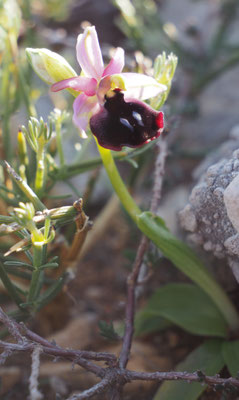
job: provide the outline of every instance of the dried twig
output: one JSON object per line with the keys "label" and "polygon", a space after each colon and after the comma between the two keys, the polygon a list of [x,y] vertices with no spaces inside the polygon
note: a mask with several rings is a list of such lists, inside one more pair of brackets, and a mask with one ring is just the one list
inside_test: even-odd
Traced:
{"label": "dried twig", "polygon": [[[6,315],[0,307],[0,321],[4,323],[4,324],[12,335],[17,341],[18,343],[16,344],[0,341],[0,347],[10,351],[32,351],[36,345],[41,345],[42,351],[43,353],[57,357],[62,357],[71,361],[79,365],[83,368],[91,372],[100,377],[104,376],[103,372],[103,368],[96,365],[89,361],[90,359],[100,361],[106,361],[110,364],[114,363],[116,359],[115,356],[108,353],[99,353],[83,351],[79,351],[63,349],[60,347],[50,342],[29,330],[23,324],[19,324],[10,318]],[[23,328],[24,329],[25,337],[20,333]],[[30,339],[31,341],[27,340]]]}
{"label": "dried twig", "polygon": [[41,351],[42,351],[40,346],[35,346],[32,352],[32,359],[31,374],[29,380],[29,388],[30,396],[31,400],[41,400],[43,397],[41,393],[38,388],[39,369],[40,367],[40,355]]}
{"label": "dried twig", "polygon": [[98,383],[89,389],[84,391],[84,392],[77,394],[76,394],[66,399],[69,400],[75,400],[88,399],[92,397],[97,394],[103,393],[109,387],[111,383],[107,375],[105,378],[104,378]]}
{"label": "dried twig", "polygon": [[127,282],[128,287],[127,296],[126,310],[125,325],[125,332],[123,340],[123,344],[119,358],[119,364],[121,368],[125,368],[127,364],[129,357],[132,341],[134,330],[135,301],[136,299],[135,293],[135,289],[137,284],[138,277],[142,263],[144,255],[147,249],[149,241],[148,241],[147,237],[143,236],[140,243],[139,247],[137,251],[136,257],[131,274],[129,276]]}
{"label": "dried twig", "polygon": [[25,342],[25,340],[23,336],[21,335],[18,323],[16,322],[12,319],[8,317],[6,313],[5,314],[1,307],[0,306],[0,320],[5,326],[9,332],[16,340],[19,344],[21,344]]}
{"label": "dried twig", "polygon": [[215,386],[220,385],[226,388],[227,386],[230,387],[239,388],[239,380],[235,378],[229,377],[231,378],[222,378],[218,375],[214,376],[208,376],[204,375],[203,382],[202,382],[202,378],[198,371],[193,373],[183,372],[155,372],[151,373],[143,372],[130,371],[126,370],[125,372],[126,376],[129,380],[144,380],[161,382],[162,381],[180,381],[195,382],[205,383],[210,386],[216,388]]}
{"label": "dried twig", "polygon": [[[115,355],[107,353],[98,353],[64,349],[51,343],[30,331],[26,327],[25,331],[26,339],[23,335],[18,343],[11,343],[0,340],[0,346],[7,354],[16,351],[29,351],[33,352],[40,345],[41,351],[46,354],[57,357],[61,357],[74,362],[86,370],[101,378],[100,382],[91,388],[79,394],[75,394],[66,400],[77,400],[90,398],[97,394],[112,390],[112,388],[115,390],[112,399],[117,400],[121,389],[126,383],[137,380],[155,381],[159,382],[167,380],[172,381],[202,382],[216,389],[219,385],[222,388],[235,389],[239,391],[239,380],[235,378],[222,378],[218,375],[214,376],[207,376],[198,372],[191,373],[185,372],[155,372],[149,373],[145,372],[131,371],[116,365],[116,359]],[[0,319],[8,327],[11,325],[12,332],[21,335],[22,326],[16,322],[12,321],[0,308]],[[100,367],[87,360],[83,357],[79,359],[79,354],[91,357],[96,360],[104,359],[111,364],[109,367]],[[113,359],[115,363],[113,366]]]}
{"label": "dried twig", "polygon": [[[143,236],[140,243],[136,256],[132,271],[127,280],[128,288],[126,309],[125,330],[123,341],[122,349],[119,358],[119,364],[121,368],[125,368],[127,364],[129,357],[132,341],[134,330],[134,323],[135,307],[136,295],[135,291],[137,284],[139,275],[145,252],[146,252],[148,247],[149,241],[147,237]],[[158,153],[155,164],[155,177],[154,182],[153,193],[150,210],[151,212],[156,213],[157,211],[159,201],[161,197],[161,192],[163,180],[164,170],[165,163],[167,155],[167,144],[166,140],[162,138],[157,144],[158,148]]]}
{"label": "dried twig", "polygon": [[45,353],[60,357],[68,358],[71,360],[77,360],[81,358],[98,361],[105,361],[110,364],[114,364],[116,361],[116,356],[112,354],[105,352],[95,352],[91,351],[79,350],[64,349],[54,343],[52,343],[33,332],[29,329],[22,323],[18,324],[24,329],[24,335],[32,341],[41,345]]}

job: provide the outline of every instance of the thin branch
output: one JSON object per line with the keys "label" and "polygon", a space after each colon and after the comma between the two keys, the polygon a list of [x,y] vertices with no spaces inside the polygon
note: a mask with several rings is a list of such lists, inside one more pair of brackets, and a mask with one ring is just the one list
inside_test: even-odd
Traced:
{"label": "thin branch", "polygon": [[[45,339],[25,328],[25,334],[33,341],[39,345],[40,344],[44,353],[55,356],[60,356],[70,360],[74,362],[90,372],[91,372],[100,377],[104,377],[104,369],[96,365],[82,357],[81,351],[66,350],[59,347],[49,342]],[[1,347],[18,351],[28,350],[32,350],[34,345],[25,338],[21,333],[22,324],[19,324],[15,321],[14,321],[6,315],[0,307],[0,321],[4,323],[4,324],[15,339],[17,340],[18,344],[11,344],[7,342],[0,341],[0,345]],[[88,358],[94,359],[96,353],[92,352],[83,352],[85,356],[88,355]],[[104,359],[104,357],[102,358],[102,353],[100,353],[100,358],[96,357],[97,359]],[[113,357],[106,357],[107,361]]]}
{"label": "thin branch", "polygon": [[[80,366],[90,372],[100,377],[104,377],[104,368],[98,366],[87,360],[81,356],[79,358],[80,351],[69,350],[65,349],[61,349],[52,347],[48,347],[42,346],[42,353],[55,357],[61,357],[70,361]],[[22,344],[18,344],[6,342],[0,340],[0,348],[2,348],[9,352],[9,355],[11,355],[13,351],[28,351],[32,352],[38,343],[26,342]],[[102,357],[102,353],[99,353],[91,358],[97,360],[97,361],[101,360],[105,361],[105,357]],[[111,359],[112,359],[116,356],[112,355]]]}
{"label": "thin branch", "polygon": [[4,324],[11,335],[15,338],[18,343],[23,343],[25,342],[25,338],[21,335],[18,323],[13,320],[14,319],[9,318],[7,314],[5,313],[4,312],[0,306],[0,321]]}
{"label": "thin branch", "polygon": [[[17,340],[18,344],[9,343],[0,340],[0,348],[5,346],[10,349],[12,345],[12,350],[20,351],[25,350],[33,350],[32,343],[26,340],[26,338],[30,339],[32,342],[42,345],[43,350],[46,354],[50,354],[56,356],[68,357],[72,359],[77,359],[82,358],[100,361],[106,361],[109,363],[116,363],[116,356],[112,354],[105,352],[97,352],[81,350],[64,349],[54,343],[50,342],[46,339],[43,338],[26,327],[22,322],[18,323],[9,317],[7,315],[0,307],[0,320],[7,328],[13,337]],[[24,337],[21,333],[22,329],[24,332]]]}
{"label": "thin branch", "polygon": [[[169,381],[177,381],[198,382],[207,384],[215,389],[219,386],[224,388],[239,389],[239,380],[235,378],[222,378],[218,375],[214,376],[207,376],[198,372],[191,373],[185,372],[155,372],[149,373],[145,372],[131,371],[121,367],[109,366],[111,367],[100,367],[83,358],[79,359],[78,356],[84,352],[79,351],[69,350],[58,347],[28,330],[26,336],[31,337],[31,341],[28,341],[23,335],[19,339],[20,331],[20,324],[11,320],[0,308],[0,319],[7,327],[11,326],[9,329],[13,335],[18,336],[19,343],[11,343],[0,340],[0,347],[9,355],[14,351],[33,351],[41,342],[41,348],[43,353],[61,357],[72,361],[79,365],[86,370],[103,379],[97,385],[80,394],[74,395],[67,400],[71,400],[86,399],[92,397],[96,394],[104,392],[108,388],[113,388],[117,389],[114,393],[114,400],[120,397],[120,391],[124,384],[137,380],[158,381],[156,382]],[[87,352],[93,354],[93,357],[99,361],[104,353]],[[115,355],[106,353],[107,360],[115,360]],[[42,344],[48,344],[48,347]]]}
{"label": "thin branch", "polygon": [[125,368],[128,362],[131,348],[134,331],[135,302],[136,302],[135,290],[137,283],[138,277],[144,256],[148,246],[149,241],[146,236],[142,236],[141,241],[139,247],[137,251],[136,258],[133,267],[132,272],[129,276],[127,282],[128,287],[127,292],[126,317],[125,315],[125,332],[123,340],[123,343],[119,358],[119,364],[121,368]]}
{"label": "thin branch", "polygon": [[[235,378],[222,378],[218,375],[214,376],[207,376],[197,372],[192,373],[186,372],[151,372],[153,373],[135,371],[119,368],[100,368],[101,372],[100,375],[98,374],[98,370],[92,372],[88,367],[88,362],[82,358],[82,363],[80,365],[87,370],[94,373],[104,379],[95,387],[102,387],[102,389],[113,385],[114,384],[122,384],[137,380],[144,381],[155,381],[159,382],[164,381],[178,381],[197,382],[204,383],[215,388],[216,385],[228,386],[232,386],[239,389],[239,380]],[[10,350],[11,352],[16,351],[31,351],[36,347],[36,343],[17,344],[0,341],[0,347],[5,349],[6,351]],[[52,355],[51,350],[43,346],[41,349],[43,353]],[[67,352],[68,354],[68,349],[62,349],[66,354],[62,353],[62,357],[68,359]],[[94,388],[90,388],[86,393],[90,392]],[[76,397],[76,399],[86,398],[88,397]],[[101,393],[96,391],[95,390],[94,394]],[[75,398],[70,398],[66,400],[72,400]],[[79,395],[83,396],[83,393]]]}
{"label": "thin branch", "polygon": [[29,388],[30,396],[31,400],[41,400],[43,397],[41,393],[38,388],[39,373],[40,365],[40,355],[42,350],[40,346],[35,346],[34,350],[32,352],[32,357],[31,374],[29,378]]}
{"label": "thin branch", "polygon": [[[132,271],[128,278],[127,283],[128,287],[127,294],[126,313],[125,322],[125,332],[123,340],[123,344],[119,358],[119,365],[121,368],[125,368],[128,362],[131,348],[134,330],[134,323],[135,309],[136,295],[135,291],[138,281],[139,274],[145,253],[148,247],[149,241],[147,237],[143,236],[140,243],[139,247],[137,251],[136,258],[133,266]],[[161,197],[161,193],[163,180],[165,163],[167,155],[167,143],[164,137],[157,143],[158,153],[155,164],[154,183],[153,189],[153,193],[150,210],[151,212],[156,213],[157,211],[159,201]]]}
{"label": "thin branch", "polygon": [[25,342],[24,344],[19,344],[11,343],[0,340],[0,348],[2,348],[11,351],[11,352],[16,351],[31,351],[33,350],[35,346],[34,343]]}
{"label": "thin branch", "polygon": [[196,382],[205,383],[210,386],[214,387],[218,385],[221,385],[225,387],[230,386],[239,389],[239,380],[235,378],[229,377],[231,378],[222,378],[218,375],[214,376],[210,376],[204,375],[203,376],[198,372],[191,373],[185,372],[156,372],[150,373],[144,372],[140,372],[125,370],[126,377],[130,381],[137,380],[158,381],[156,382],[167,381],[179,381]]}
{"label": "thin branch", "polygon": [[105,361],[109,363],[116,363],[116,356],[112,354],[105,352],[97,352],[81,350],[64,349],[54,343],[50,342],[46,339],[45,339],[33,332],[20,322],[21,327],[23,327],[26,337],[34,342],[39,344],[42,346],[45,353],[61,357],[68,357],[73,360],[74,359],[78,359],[82,358],[92,360],[101,361]]}
{"label": "thin branch", "polygon": [[84,392],[78,394],[74,394],[74,395],[66,399],[67,400],[75,400],[88,399],[94,396],[94,395],[102,393],[106,391],[106,390],[112,383],[108,376],[107,376],[104,378],[98,383],[89,389],[84,391]]}

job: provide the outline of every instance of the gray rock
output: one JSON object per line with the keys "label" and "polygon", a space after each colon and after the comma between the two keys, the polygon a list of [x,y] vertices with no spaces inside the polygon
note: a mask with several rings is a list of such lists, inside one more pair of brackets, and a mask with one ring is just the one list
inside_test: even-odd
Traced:
{"label": "gray rock", "polygon": [[198,183],[193,189],[189,198],[189,202],[179,214],[179,218],[182,228],[189,232],[189,239],[198,246],[202,246],[204,250],[212,252],[218,258],[227,258],[229,264],[238,282],[239,282],[239,181],[239,137],[235,133],[239,130],[238,127],[232,130],[230,139],[215,152],[207,157],[199,167],[195,174],[199,179]]}

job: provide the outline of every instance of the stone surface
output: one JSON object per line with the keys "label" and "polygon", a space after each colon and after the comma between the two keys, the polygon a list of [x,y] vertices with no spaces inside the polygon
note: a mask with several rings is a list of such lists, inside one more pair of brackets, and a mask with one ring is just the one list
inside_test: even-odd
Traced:
{"label": "stone surface", "polygon": [[232,224],[238,233],[239,231],[239,180],[239,175],[237,175],[228,186],[224,192],[224,201],[226,208],[227,214]]}
{"label": "stone surface", "polygon": [[[179,214],[181,226],[190,233],[189,238],[197,245],[203,246],[204,250],[213,252],[215,256],[221,258],[226,257],[238,282],[239,282],[239,207],[238,203],[239,187],[239,141],[237,135],[233,134],[231,139],[218,150],[216,154],[210,155],[206,159],[198,169],[200,171],[198,184],[194,187],[189,198],[189,202]],[[212,158],[215,163],[210,165]]]}

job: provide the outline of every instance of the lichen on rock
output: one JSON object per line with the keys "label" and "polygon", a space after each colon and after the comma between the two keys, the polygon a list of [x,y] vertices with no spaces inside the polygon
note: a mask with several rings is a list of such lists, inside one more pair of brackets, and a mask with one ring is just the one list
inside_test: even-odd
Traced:
{"label": "lichen on rock", "polygon": [[206,158],[196,171],[195,175],[200,177],[198,183],[193,189],[189,198],[189,202],[179,214],[179,218],[182,228],[189,232],[188,238],[197,245],[203,246],[204,250],[213,252],[215,256],[221,258],[226,257],[231,268],[238,282],[239,282],[239,133],[239,127],[233,129],[231,133],[231,138],[215,152]]}

